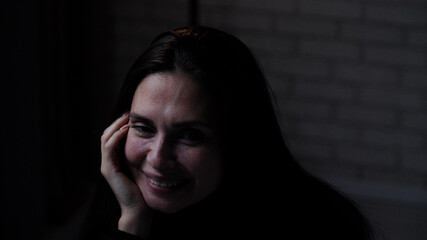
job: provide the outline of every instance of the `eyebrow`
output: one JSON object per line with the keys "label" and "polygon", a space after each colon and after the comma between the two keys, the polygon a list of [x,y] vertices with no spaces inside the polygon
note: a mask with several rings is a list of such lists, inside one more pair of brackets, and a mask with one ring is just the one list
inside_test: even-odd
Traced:
{"label": "eyebrow", "polygon": [[130,113],[129,116],[131,119],[135,119],[136,120],[152,126],[154,126],[154,122],[152,120],[142,116],[135,113]]}
{"label": "eyebrow", "polygon": [[[175,128],[197,127],[202,127],[210,129],[213,129],[213,127],[209,124],[203,121],[199,120],[188,120],[190,121],[185,121],[174,123],[171,125]],[[129,118],[136,120],[136,121],[140,121],[148,125],[155,126],[154,122],[150,119],[140,115],[132,112],[129,116],[131,117]]]}

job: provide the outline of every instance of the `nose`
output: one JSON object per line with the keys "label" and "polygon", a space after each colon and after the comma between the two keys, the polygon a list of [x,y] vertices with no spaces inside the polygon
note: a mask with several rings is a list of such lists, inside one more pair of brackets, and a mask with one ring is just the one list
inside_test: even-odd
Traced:
{"label": "nose", "polygon": [[151,166],[152,167],[157,170],[162,170],[171,169],[175,167],[176,165],[176,157],[174,151],[174,146],[172,142],[164,136],[158,136],[152,144],[150,150],[150,151],[147,156],[147,161]]}

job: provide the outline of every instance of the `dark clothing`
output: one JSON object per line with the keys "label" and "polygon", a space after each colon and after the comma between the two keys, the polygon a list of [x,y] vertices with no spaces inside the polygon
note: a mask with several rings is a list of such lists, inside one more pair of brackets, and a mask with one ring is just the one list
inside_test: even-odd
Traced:
{"label": "dark clothing", "polygon": [[[329,186],[313,178],[306,182],[300,182],[297,188],[269,189],[264,187],[262,192],[255,190],[250,201],[248,196],[243,198],[237,197],[241,193],[216,193],[199,203],[174,214],[166,214],[158,213],[155,218],[148,239],[165,239],[173,237],[180,239],[210,239],[237,238],[241,239],[246,237],[263,239],[274,238],[278,236],[289,236],[296,239],[361,240],[370,239],[369,232],[369,226],[363,216],[354,204]],[[138,237],[116,230],[119,213],[101,228],[94,232],[86,239],[115,240],[142,240]],[[278,192],[284,192],[280,196]]]}
{"label": "dark clothing", "polygon": [[112,240],[144,240],[144,239],[128,233],[119,230],[115,230],[111,232],[110,233],[108,236],[105,236],[105,239]]}

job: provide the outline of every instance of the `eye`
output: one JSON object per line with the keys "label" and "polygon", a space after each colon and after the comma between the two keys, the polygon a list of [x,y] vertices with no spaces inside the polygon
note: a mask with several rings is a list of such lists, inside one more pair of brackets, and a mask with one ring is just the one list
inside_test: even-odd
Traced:
{"label": "eye", "polygon": [[181,130],[178,135],[179,140],[180,140],[186,144],[192,145],[196,145],[202,143],[205,139],[205,134],[201,131],[197,129],[187,128]]}
{"label": "eye", "polygon": [[138,124],[133,124],[135,125],[131,125],[131,128],[135,130],[136,134],[142,137],[150,137],[154,135],[155,135],[156,131],[152,127],[144,125]]}

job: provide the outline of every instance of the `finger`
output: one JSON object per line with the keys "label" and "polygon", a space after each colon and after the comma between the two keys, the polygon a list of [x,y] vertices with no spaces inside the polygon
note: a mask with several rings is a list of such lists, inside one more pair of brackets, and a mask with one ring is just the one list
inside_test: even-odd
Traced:
{"label": "finger", "polygon": [[106,150],[110,150],[114,149],[118,146],[120,142],[127,133],[129,129],[130,125],[131,124],[125,124],[112,134],[110,138],[107,140],[103,146],[104,149]]}
{"label": "finger", "polygon": [[121,117],[114,121],[109,127],[105,129],[101,138],[101,140],[103,143],[107,142],[110,137],[125,124],[129,121],[129,114],[127,113]]}
{"label": "finger", "polygon": [[128,122],[129,118],[128,113],[126,113],[119,118],[114,121],[109,127],[104,130],[103,136],[105,139],[106,142],[112,135],[115,132],[122,126],[126,123]]}
{"label": "finger", "polygon": [[126,124],[113,134],[107,142],[101,146],[102,161],[101,162],[101,172],[105,175],[103,176],[107,176],[112,173],[116,173],[120,172],[120,166],[118,152],[118,147],[120,142],[127,133],[127,132],[129,128],[129,124]]}

